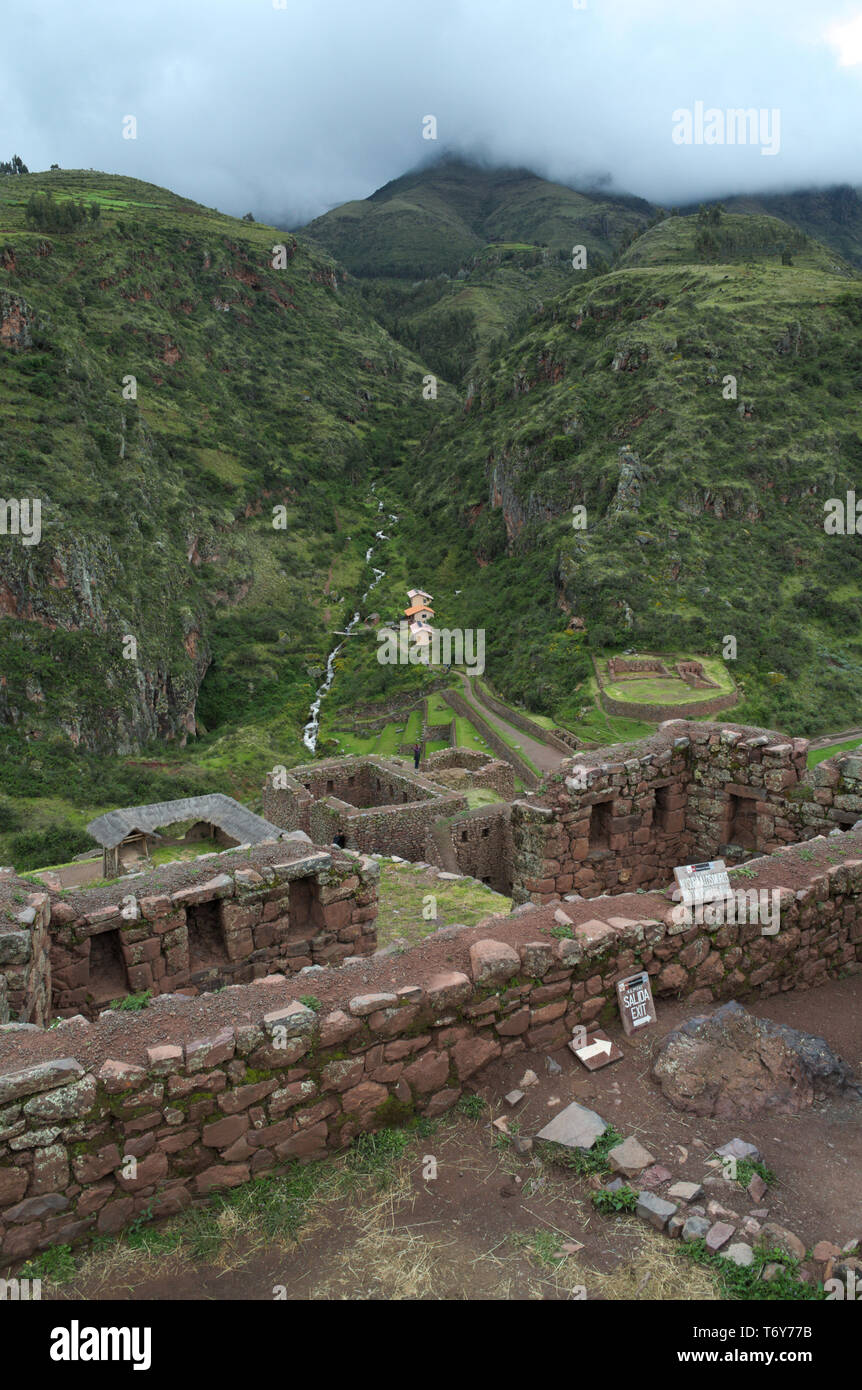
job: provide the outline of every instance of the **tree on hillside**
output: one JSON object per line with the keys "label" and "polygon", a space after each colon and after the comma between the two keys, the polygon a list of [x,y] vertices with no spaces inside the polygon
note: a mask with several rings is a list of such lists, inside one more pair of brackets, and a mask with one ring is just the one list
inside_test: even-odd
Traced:
{"label": "tree on hillside", "polygon": [[87,209],[83,203],[70,200],[58,202],[51,193],[36,192],[31,195],[25,207],[25,219],[28,226],[53,232],[72,230],[87,220]]}
{"label": "tree on hillside", "polygon": [[255,218],[251,212],[247,212],[243,217],[242,220],[246,222],[255,223]]}
{"label": "tree on hillside", "polygon": [[0,161],[0,174],[5,175],[14,175],[29,174],[29,169],[17,154],[13,154],[11,161]]}

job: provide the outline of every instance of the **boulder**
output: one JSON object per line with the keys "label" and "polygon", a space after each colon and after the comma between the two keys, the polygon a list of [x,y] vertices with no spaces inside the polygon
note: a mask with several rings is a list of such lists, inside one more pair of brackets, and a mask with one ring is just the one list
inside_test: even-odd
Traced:
{"label": "boulder", "polygon": [[651,1073],[660,1083],[664,1096],[676,1110],[722,1118],[748,1118],[765,1112],[792,1115],[803,1111],[816,1100],[838,1097],[862,1099],[862,1090],[841,1058],[833,1053],[824,1039],[751,1015],[733,1000],[710,1015],[691,1019],[662,1039]]}
{"label": "boulder", "polygon": [[696,1215],[690,1215],[685,1222],[681,1234],[682,1241],[686,1243],[705,1238],[710,1229],[712,1224],[707,1217]]}
{"label": "boulder", "polygon": [[743,1242],[737,1242],[728,1246],[726,1250],[721,1251],[721,1257],[729,1259],[735,1264],[740,1267],[750,1267],[754,1261],[754,1253],[750,1245]]}
{"label": "boulder", "polygon": [[490,939],[486,939],[474,943],[470,948],[471,971],[475,985],[492,985],[505,983],[519,972],[521,963],[518,953],[506,943]]}

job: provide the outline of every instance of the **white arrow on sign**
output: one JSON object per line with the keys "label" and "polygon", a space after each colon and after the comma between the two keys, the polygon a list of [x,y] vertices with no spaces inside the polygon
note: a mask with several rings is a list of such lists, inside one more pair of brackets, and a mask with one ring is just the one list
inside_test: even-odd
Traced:
{"label": "white arrow on sign", "polygon": [[577,1051],[577,1056],[581,1059],[585,1061],[601,1054],[609,1054],[613,1045],[610,1040],[600,1040],[588,1046]]}

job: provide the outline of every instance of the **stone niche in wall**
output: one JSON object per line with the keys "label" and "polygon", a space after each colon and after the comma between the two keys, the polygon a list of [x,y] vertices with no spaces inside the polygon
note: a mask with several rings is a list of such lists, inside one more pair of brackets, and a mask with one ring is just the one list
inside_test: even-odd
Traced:
{"label": "stone niche in wall", "polygon": [[808,769],[808,740],[758,728],[674,719],[662,724],[655,735],[633,744],[584,752],[563,764],[559,775],[549,778],[540,796],[512,803],[513,895],[516,902],[546,903],[572,892],[588,897],[667,885],[677,864],[722,856],[732,863],[834,830],[850,828],[862,815],[862,756],[844,753]]}
{"label": "stone niche in wall", "polygon": [[[291,974],[311,965],[337,965],[350,956],[367,956],[376,949],[378,864],[362,856],[317,848],[302,834],[248,849],[228,851],[127,878],[120,883],[56,895],[32,894],[32,884],[14,878],[5,880],[0,895],[0,974],[3,1011],[11,1021],[46,1023],[52,1016],[95,1015],[126,995],[180,993],[193,996],[276,973]],[[29,902],[22,911],[15,900]]]}

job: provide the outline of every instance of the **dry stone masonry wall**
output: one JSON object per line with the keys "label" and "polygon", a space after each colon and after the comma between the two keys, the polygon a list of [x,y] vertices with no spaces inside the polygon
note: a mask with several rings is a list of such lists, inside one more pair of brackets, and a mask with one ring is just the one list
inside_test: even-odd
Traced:
{"label": "dry stone masonry wall", "polygon": [[[279,774],[269,774],[263,791],[264,815],[277,826],[305,831],[316,844],[338,843],[363,854],[390,853],[418,862],[423,856],[428,834],[438,819],[466,811],[469,802],[461,790],[447,788],[432,778],[393,759],[369,756],[326,760]],[[479,753],[479,764],[471,768],[464,786],[510,785],[503,770]],[[489,769],[482,776],[479,767]],[[453,761],[441,765],[452,768]]]}
{"label": "dry stone masonry wall", "polygon": [[549,902],[574,892],[586,897],[667,884],[676,865],[721,856],[736,861],[748,854],[770,851],[834,828],[846,829],[862,816],[862,757],[846,753],[807,769],[808,741],[757,728],[672,720],[662,725],[656,735],[625,748],[612,763],[607,748],[583,753],[565,764],[542,798],[517,800],[513,806],[513,895],[516,901]]}
{"label": "dry stone masonry wall", "polygon": [[258,978],[276,969],[288,975],[311,965],[336,965],[348,957],[368,955],[376,949],[377,884],[380,868],[367,858],[316,850],[303,835],[297,840],[255,847],[253,857],[236,851],[206,857],[208,865],[178,865],[171,876],[164,869],[128,878],[94,894],[78,893],[52,899],[47,893],[34,893],[26,880],[6,879],[7,909],[0,921],[0,967],[7,1020],[41,1025],[54,1016],[95,1015],[101,1007],[128,994],[185,992],[190,995]]}
{"label": "dry stone masonry wall", "polygon": [[[118,1023],[116,1014],[95,1022],[67,1021],[56,1030],[26,1029],[34,1060],[23,1066],[13,1050],[22,1024],[0,1027],[0,1257],[5,1265],[49,1246],[117,1231],[145,1211],[163,1217],[295,1160],[304,1163],[342,1149],[364,1131],[446,1111],[488,1062],[531,1048],[549,1050],[563,1046],[573,1027],[612,1019],[616,981],[637,965],[651,974],[656,995],[689,996],[691,1003],[812,986],[830,975],[862,966],[862,835],[841,836],[845,861],[810,867],[802,888],[782,888],[782,926],[778,936],[764,937],[757,922],[707,927],[681,925],[666,901],[634,894],[571,907],[571,935],[552,937],[562,909],[524,907],[469,930],[448,933],[439,962],[429,962],[427,947],[368,964],[361,992],[351,985],[351,966],[294,980],[269,978],[207,997],[206,1028],[197,1019],[202,1000],[183,1000],[189,1018],[167,997]],[[328,1002],[311,1007],[297,997],[310,980]],[[780,873],[788,851],[761,862]]]}
{"label": "dry stone masonry wall", "polygon": [[[424,859],[445,869],[454,864],[459,873],[484,882],[495,891],[509,896],[511,892],[511,876],[512,848],[509,804],[502,803],[478,807],[448,821],[437,824],[429,834],[426,842]],[[440,835],[445,836],[448,852],[441,855]]]}
{"label": "dry stone masonry wall", "polygon": [[462,748],[448,748],[432,753],[425,759],[424,768],[434,779],[456,788],[486,789],[495,791],[505,801],[511,801],[514,795],[514,769],[510,763],[501,759],[490,759],[483,752]]}

